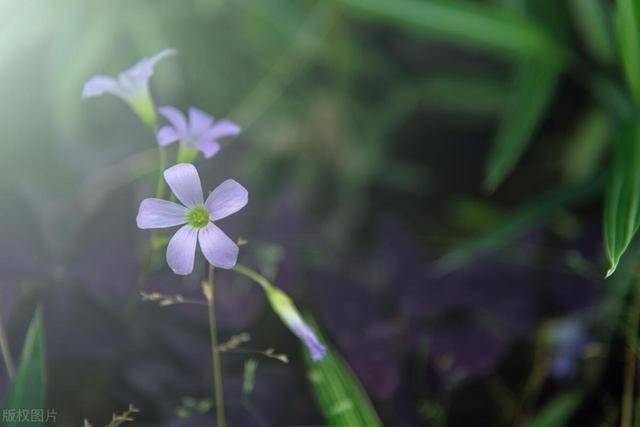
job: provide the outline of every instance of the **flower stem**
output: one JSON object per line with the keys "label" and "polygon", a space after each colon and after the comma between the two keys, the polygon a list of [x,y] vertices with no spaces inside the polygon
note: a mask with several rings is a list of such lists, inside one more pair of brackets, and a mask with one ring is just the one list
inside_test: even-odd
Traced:
{"label": "flower stem", "polygon": [[621,414],[621,427],[631,427],[633,415],[633,402],[634,386],[636,375],[636,353],[638,342],[638,331],[640,323],[640,286],[636,285],[633,304],[629,313],[629,319],[627,331],[625,359],[625,366],[623,392]]}
{"label": "flower stem", "polygon": [[203,285],[203,289],[208,305],[209,324],[211,343],[212,363],[214,382],[214,394],[216,406],[217,427],[225,427],[226,423],[222,379],[221,359],[218,344],[217,326],[216,323],[214,293],[214,267],[209,265],[208,281]]}
{"label": "flower stem", "polygon": [[8,338],[2,317],[2,313],[0,311],[0,347],[5,365],[8,376],[11,381],[15,373],[15,365],[11,353]]}
{"label": "flower stem", "polygon": [[[156,234],[153,230],[150,234],[147,255],[145,258],[141,271],[131,296],[125,307],[124,315],[125,319],[131,318],[135,312],[140,295],[141,292],[143,292],[149,277],[154,254],[155,253],[154,240]],[[156,198],[162,199],[164,197],[165,187],[165,183],[163,173],[167,165],[167,157],[165,149],[159,145],[159,166],[158,164],[159,169],[156,187]]]}

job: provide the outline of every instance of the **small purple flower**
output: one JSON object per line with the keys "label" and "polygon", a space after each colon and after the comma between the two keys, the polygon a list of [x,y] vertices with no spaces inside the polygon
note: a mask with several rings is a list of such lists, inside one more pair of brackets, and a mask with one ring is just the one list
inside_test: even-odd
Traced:
{"label": "small purple flower", "polygon": [[171,167],[164,172],[164,178],[175,195],[182,205],[169,201],[153,198],[146,199],[141,202],[136,220],[139,229],[164,228],[182,225],[168,243],[166,257],[168,265],[178,275],[188,275],[193,271],[196,243],[199,242],[201,250],[211,265],[225,269],[233,268],[236,264],[239,248],[228,236],[213,223],[238,211],[248,203],[248,192],[243,186],[231,179],[225,181],[212,191],[204,202],[201,183],[197,170],[193,165],[181,163]]}
{"label": "small purple flower", "polygon": [[116,96],[122,99],[129,104],[134,111],[150,126],[155,126],[156,121],[156,117],[154,108],[149,91],[148,82],[153,73],[155,64],[164,58],[175,55],[176,51],[172,49],[166,49],[150,57],[146,57],[130,68],[118,74],[117,79],[109,76],[101,75],[96,75],[90,78],[85,84],[82,91],[82,98],[96,97],[108,93]]}
{"label": "small purple flower", "polygon": [[285,324],[305,345],[308,349],[312,360],[317,361],[321,359],[326,355],[327,351],[326,347],[321,344],[314,332],[306,323],[288,295],[276,287],[270,286],[265,288],[269,302],[274,310]]}
{"label": "small purple flower", "polygon": [[170,106],[165,106],[158,109],[159,113],[165,117],[171,124],[163,127],[157,132],[157,141],[160,146],[166,146],[179,140],[186,148],[196,149],[202,152],[206,158],[210,158],[216,154],[220,148],[219,139],[229,137],[233,137],[238,136],[241,130],[239,126],[233,122],[227,119],[222,119],[214,123],[213,117],[205,112],[194,107],[190,107],[188,111],[188,123],[183,113],[174,107]]}

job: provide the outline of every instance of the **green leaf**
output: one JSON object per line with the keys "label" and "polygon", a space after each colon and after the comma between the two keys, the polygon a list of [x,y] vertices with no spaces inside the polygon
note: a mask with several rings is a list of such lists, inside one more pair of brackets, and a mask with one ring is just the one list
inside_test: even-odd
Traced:
{"label": "green leaf", "polygon": [[614,146],[613,161],[610,177],[605,194],[604,229],[605,241],[610,267],[606,275],[607,278],[614,272],[619,262],[620,258],[627,248],[638,228],[640,216],[640,127],[636,124],[626,127],[621,131]]}
{"label": "green leaf", "polygon": [[486,50],[509,57],[535,56],[546,62],[560,62],[565,55],[564,51],[545,30],[532,21],[513,11],[493,5],[461,0],[337,0],[342,4],[349,7],[353,10],[371,18],[394,24],[443,40]]}
{"label": "green leaf", "polygon": [[639,29],[640,21],[640,7],[636,0],[618,0],[617,4],[615,20],[617,37],[627,83],[636,103],[640,104],[640,71],[640,33]]}
{"label": "green leaf", "polygon": [[[312,361],[307,351],[305,351],[309,379],[313,388],[313,393],[328,425],[333,426],[353,426],[382,427],[382,424],[358,379],[334,348],[329,348],[327,355],[319,361]],[[317,324],[307,315],[306,320],[315,331],[319,331]],[[326,343],[326,339],[317,332],[321,342]]]}
{"label": "green leaf", "polygon": [[561,427],[566,426],[571,416],[580,402],[580,394],[575,392],[571,392],[556,398],[544,407],[541,410],[533,419],[526,423],[526,427]]}
{"label": "green leaf", "polygon": [[560,72],[560,68],[547,64],[534,61],[525,61],[516,73],[513,90],[500,124],[498,131],[487,160],[485,186],[487,190],[493,192],[513,169],[525,150],[545,113],[554,93]]}
{"label": "green leaf", "polygon": [[588,49],[593,56],[601,62],[605,64],[609,64],[613,62],[615,58],[615,51],[610,17],[603,0],[570,0],[569,4],[576,26]]}
{"label": "green leaf", "polygon": [[563,175],[565,179],[571,182],[576,182],[581,181],[594,174],[596,170],[600,167],[604,152],[609,142],[612,131],[609,116],[602,110],[598,108],[594,108],[587,112],[567,141],[567,148],[563,156]]}
{"label": "green leaf", "polygon": [[[28,330],[23,348],[19,366],[11,384],[8,394],[3,406],[4,409],[45,409],[45,394],[46,390],[45,369],[45,356],[42,317],[41,309],[37,308]],[[1,427],[6,427],[23,424],[19,423],[4,422]]]}
{"label": "green leaf", "polygon": [[443,110],[474,115],[496,115],[503,111],[509,95],[508,86],[502,81],[496,78],[491,78],[468,75],[454,75],[448,74],[430,77],[419,87],[422,92],[422,102],[427,105],[432,105]]}
{"label": "green leaf", "polygon": [[526,203],[513,212],[491,230],[478,236],[474,237],[463,243],[441,258],[437,263],[438,270],[443,273],[457,269],[477,256],[503,248],[520,235],[524,230],[532,225],[546,220],[559,211],[576,203],[584,200],[596,194],[603,184],[603,176],[599,175],[582,182],[565,186],[551,191],[530,202]]}

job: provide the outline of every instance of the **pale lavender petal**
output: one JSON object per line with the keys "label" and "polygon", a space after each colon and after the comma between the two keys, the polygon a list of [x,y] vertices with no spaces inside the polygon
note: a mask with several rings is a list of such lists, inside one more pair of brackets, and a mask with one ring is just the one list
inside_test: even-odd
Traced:
{"label": "pale lavender petal", "polygon": [[220,138],[230,137],[234,137],[240,134],[241,130],[240,126],[230,120],[226,119],[221,119],[213,124],[204,134],[203,138],[208,139],[216,140]]}
{"label": "pale lavender petal", "polygon": [[204,228],[200,229],[198,238],[202,252],[212,266],[225,269],[230,269],[234,267],[237,261],[239,249],[237,245],[221,230],[215,224],[211,223]]}
{"label": "pale lavender petal", "polygon": [[170,126],[164,126],[158,131],[157,136],[157,141],[160,146],[166,146],[170,144],[175,142],[180,139],[174,127]]}
{"label": "pale lavender petal", "polygon": [[188,225],[183,225],[174,235],[169,242],[167,247],[166,258],[168,264],[174,273],[181,275],[189,275],[193,270],[198,230]]}
{"label": "pale lavender petal", "polygon": [[106,93],[110,93],[114,95],[120,96],[119,87],[118,82],[114,78],[107,76],[100,75],[96,75],[91,78],[84,84],[82,92],[82,98],[94,97],[102,95]]}
{"label": "pale lavender petal", "polygon": [[209,141],[201,141],[196,143],[195,147],[204,154],[205,158],[210,158],[214,156],[219,150],[220,146],[217,142]]}
{"label": "pale lavender petal", "polygon": [[179,139],[184,138],[187,134],[187,125],[185,117],[183,113],[174,107],[170,106],[164,106],[159,108],[158,107],[158,112],[166,118],[171,124],[174,128],[176,132]]}
{"label": "pale lavender petal", "polygon": [[213,117],[207,113],[199,109],[194,107],[190,107],[188,112],[189,116],[189,133],[193,136],[198,136],[202,134],[212,125],[213,121]]}
{"label": "pale lavender petal", "polygon": [[326,347],[321,344],[313,331],[299,316],[289,326],[294,334],[306,345],[310,353],[312,360],[317,361],[321,359],[325,356],[327,351]]}
{"label": "pale lavender petal", "polygon": [[157,228],[164,228],[184,224],[187,222],[185,217],[188,209],[176,203],[160,199],[148,198],[141,202],[136,220],[138,227],[142,229]]}
{"label": "pale lavender petal", "polygon": [[248,202],[248,191],[240,184],[234,180],[228,179],[215,188],[208,197],[205,204],[209,211],[211,216],[211,220],[215,221],[226,217],[242,209]]}
{"label": "pale lavender petal", "polygon": [[127,75],[134,79],[139,80],[146,80],[150,78],[153,74],[153,70],[156,63],[165,58],[171,56],[175,55],[177,52],[173,49],[166,49],[150,57],[146,57],[142,59],[137,63],[133,66],[124,72]]}
{"label": "pale lavender petal", "polygon": [[185,206],[190,207],[203,203],[203,196],[200,178],[196,169],[192,164],[184,163],[179,163],[164,171],[164,178],[175,195]]}

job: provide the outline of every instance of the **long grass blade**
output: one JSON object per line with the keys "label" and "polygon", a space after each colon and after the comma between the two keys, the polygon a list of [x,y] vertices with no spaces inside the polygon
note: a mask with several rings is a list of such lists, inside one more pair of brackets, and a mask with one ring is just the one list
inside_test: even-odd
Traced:
{"label": "long grass blade", "polygon": [[561,69],[557,67],[535,61],[525,61],[516,73],[512,95],[503,116],[486,165],[485,188],[492,193],[513,169],[527,147],[527,143],[531,140],[541,121],[553,96]]}
{"label": "long grass blade", "polygon": [[614,273],[623,254],[637,231],[640,218],[640,126],[634,124],[622,129],[614,146],[614,157],[609,181],[605,193],[604,230],[605,244],[610,265],[606,275],[608,277]]}
{"label": "long grass blade", "polygon": [[640,69],[640,4],[635,0],[618,0],[617,4],[615,20],[617,38],[624,68],[627,83],[636,103],[640,104]]}
{"label": "long grass blade", "polygon": [[565,56],[565,52],[545,30],[522,15],[508,9],[488,4],[459,0],[336,0],[340,3],[359,13],[374,19],[396,25],[446,41],[484,49],[490,52],[511,57],[536,56],[541,60],[551,62],[558,62]]}
{"label": "long grass blade", "polygon": [[[382,424],[364,390],[356,377],[345,362],[334,348],[330,348],[326,356],[320,361],[312,361],[307,351],[306,358],[308,370],[308,375],[313,388],[313,392],[320,409],[323,414],[328,425],[333,426],[355,426],[382,427]],[[306,320],[315,331],[319,331],[318,325],[307,315]],[[324,337],[318,336],[323,343],[327,342]]]}

